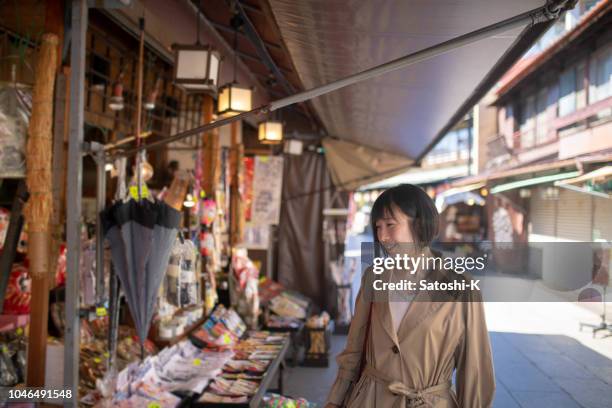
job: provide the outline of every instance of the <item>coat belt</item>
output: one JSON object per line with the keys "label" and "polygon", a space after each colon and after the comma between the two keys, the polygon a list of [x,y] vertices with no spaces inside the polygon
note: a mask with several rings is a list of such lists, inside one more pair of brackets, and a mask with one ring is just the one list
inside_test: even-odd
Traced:
{"label": "coat belt", "polygon": [[392,407],[397,408],[434,407],[425,395],[446,393],[451,387],[451,382],[447,381],[436,385],[418,390],[412,389],[401,382],[391,379],[384,373],[378,370],[371,365],[367,365],[364,370],[363,375],[370,377],[376,381],[384,384],[391,393],[397,396],[397,397]]}

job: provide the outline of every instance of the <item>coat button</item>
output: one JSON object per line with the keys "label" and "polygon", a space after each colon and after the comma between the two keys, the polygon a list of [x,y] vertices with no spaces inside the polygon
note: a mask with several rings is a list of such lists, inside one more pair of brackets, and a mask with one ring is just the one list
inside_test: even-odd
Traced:
{"label": "coat button", "polygon": [[396,345],[394,345],[392,349],[392,351],[396,354],[398,354],[400,351],[398,346]]}

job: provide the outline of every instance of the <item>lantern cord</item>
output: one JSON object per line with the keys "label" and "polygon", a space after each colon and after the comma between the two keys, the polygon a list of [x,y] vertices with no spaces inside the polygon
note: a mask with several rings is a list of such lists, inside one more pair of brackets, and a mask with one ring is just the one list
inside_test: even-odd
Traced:
{"label": "lantern cord", "polygon": [[233,82],[237,84],[237,70],[238,48],[237,50],[238,42],[238,24],[239,24],[237,20],[239,18],[236,14],[233,19],[232,24],[234,27],[234,37],[233,41],[234,55],[234,75]]}
{"label": "lantern cord", "polygon": [[197,22],[196,26],[197,28],[197,37],[196,44],[198,45],[202,44],[200,42],[200,27],[201,9],[201,4],[198,5]]}

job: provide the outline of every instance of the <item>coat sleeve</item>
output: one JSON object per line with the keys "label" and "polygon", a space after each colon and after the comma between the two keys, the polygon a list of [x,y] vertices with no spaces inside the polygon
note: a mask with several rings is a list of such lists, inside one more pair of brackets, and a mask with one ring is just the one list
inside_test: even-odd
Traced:
{"label": "coat sleeve", "polygon": [[327,403],[331,403],[340,406],[344,399],[351,383],[358,380],[357,377],[361,362],[363,351],[364,339],[369,313],[371,292],[366,285],[366,277],[370,271],[366,271],[361,281],[361,286],[357,296],[354,315],[351,322],[348,334],[345,348],[337,357],[338,371],[336,379],[331,389],[327,399]]}
{"label": "coat sleeve", "polygon": [[495,389],[495,380],[491,349],[486,323],[482,299],[479,293],[469,295],[469,300],[462,303],[465,328],[463,339],[459,344],[456,353],[456,388],[459,406],[463,408],[487,408],[492,406]]}

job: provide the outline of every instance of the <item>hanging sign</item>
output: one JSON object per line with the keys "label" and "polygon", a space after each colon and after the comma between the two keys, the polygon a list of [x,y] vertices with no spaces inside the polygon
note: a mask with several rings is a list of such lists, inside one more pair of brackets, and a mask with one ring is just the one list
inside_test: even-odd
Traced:
{"label": "hanging sign", "polygon": [[251,210],[251,223],[254,225],[263,225],[278,224],[280,217],[281,200],[283,169],[283,157],[256,156],[255,161],[253,180],[253,194]]}

